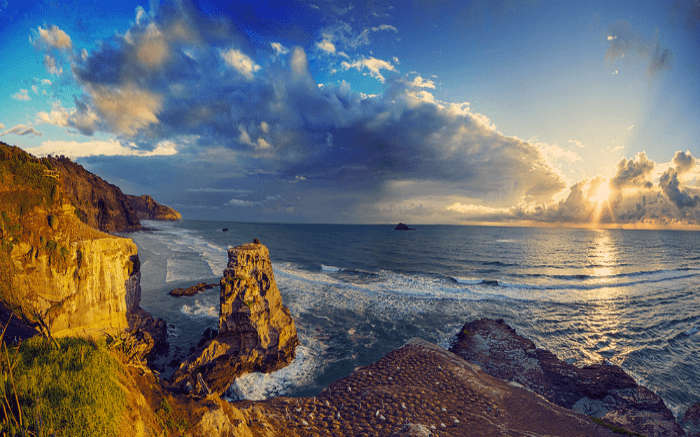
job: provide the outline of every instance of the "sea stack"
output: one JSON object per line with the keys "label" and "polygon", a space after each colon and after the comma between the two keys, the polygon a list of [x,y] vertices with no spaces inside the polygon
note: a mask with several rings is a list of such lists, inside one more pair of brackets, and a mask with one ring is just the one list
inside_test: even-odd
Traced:
{"label": "sea stack", "polygon": [[174,374],[173,381],[187,390],[191,389],[197,394],[215,393],[222,394],[239,375],[253,371],[270,372],[286,366],[293,360],[298,342],[295,326],[289,311],[282,303],[281,295],[275,281],[268,248],[256,241],[229,249],[227,267],[220,282],[220,309],[218,334],[208,341],[185,361]]}
{"label": "sea stack", "polygon": [[395,226],[394,230],[403,230],[401,231],[416,230],[413,228],[411,228],[407,225],[403,223],[399,223]]}

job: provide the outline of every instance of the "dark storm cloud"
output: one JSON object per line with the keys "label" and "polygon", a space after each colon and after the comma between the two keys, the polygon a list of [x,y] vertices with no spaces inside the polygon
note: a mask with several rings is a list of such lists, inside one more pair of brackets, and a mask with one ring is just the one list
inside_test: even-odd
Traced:
{"label": "dark storm cloud", "polygon": [[[177,3],[164,6],[151,18],[142,16],[124,35],[117,35],[84,58],[74,58],[73,72],[86,93],[80,99],[80,112],[99,114],[98,127],[148,150],[160,141],[171,140],[178,144],[179,156],[172,161],[192,159],[208,161],[210,181],[198,181],[196,187],[210,186],[225,189],[220,179],[234,160],[239,177],[228,182],[248,186],[243,178],[258,174],[276,181],[278,193],[254,194],[221,202],[233,206],[290,208],[293,203],[323,210],[322,202],[343,191],[345,200],[342,206],[348,211],[370,198],[381,200],[390,181],[430,182],[460,194],[484,198],[492,196],[502,202],[549,197],[564,186],[559,176],[544,161],[538,149],[531,144],[499,133],[487,118],[471,110],[468,103],[454,104],[436,100],[432,95],[397,78],[387,80],[382,96],[366,96],[351,90],[347,84],[319,87],[310,75],[305,50],[294,47],[288,55],[275,56],[270,45],[255,46],[240,34],[229,21],[209,18],[187,4]],[[186,145],[180,139],[184,137],[190,138]]]}

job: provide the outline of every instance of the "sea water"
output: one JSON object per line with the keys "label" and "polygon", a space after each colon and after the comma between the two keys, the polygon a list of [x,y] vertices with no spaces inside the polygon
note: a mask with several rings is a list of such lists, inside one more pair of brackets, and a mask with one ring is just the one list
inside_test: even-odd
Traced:
{"label": "sea water", "polygon": [[137,243],[142,264],[142,307],[167,321],[171,345],[170,358],[184,358],[206,328],[218,325],[218,287],[191,297],[169,297],[168,290],[202,281],[217,282],[227,264],[227,248],[259,238],[270,249],[275,277],[283,298],[295,319],[300,341],[293,364],[272,374],[251,374],[238,378],[227,394],[232,398],[257,400],[279,395],[297,396],[314,395],[335,380],[351,373],[356,367],[370,364],[414,336],[446,346],[464,323],[480,317],[501,318],[540,347],[547,348],[568,362],[583,365],[604,360],[621,366],[639,382],[659,394],[677,416],[700,398],[700,232],[566,229],[456,226],[415,226],[416,231],[394,231],[391,225],[366,225],[260,224],[186,220],[179,222],[143,222],[150,230],[127,234]]}

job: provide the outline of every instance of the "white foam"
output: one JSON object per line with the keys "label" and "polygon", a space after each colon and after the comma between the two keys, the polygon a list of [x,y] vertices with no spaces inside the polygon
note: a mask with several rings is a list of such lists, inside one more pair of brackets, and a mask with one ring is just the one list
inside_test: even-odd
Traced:
{"label": "white foam", "polygon": [[296,356],[294,361],[289,365],[277,371],[265,374],[257,372],[246,374],[237,378],[227,392],[228,397],[234,400],[263,400],[284,394],[295,388],[305,386],[313,382],[318,373],[321,362],[319,358],[322,351],[301,345],[296,348]]}
{"label": "white foam", "polygon": [[321,271],[326,272],[338,272],[342,269],[341,268],[334,266],[321,264]]}
{"label": "white foam", "polygon": [[198,299],[191,305],[185,304],[181,307],[180,311],[184,314],[194,318],[209,318],[218,319],[219,315],[219,310],[217,306],[204,303]]}

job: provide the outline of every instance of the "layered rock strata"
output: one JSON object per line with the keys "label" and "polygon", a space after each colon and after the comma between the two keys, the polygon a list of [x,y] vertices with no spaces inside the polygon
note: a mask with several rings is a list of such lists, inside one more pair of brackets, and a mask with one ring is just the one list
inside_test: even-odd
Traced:
{"label": "layered rock strata", "polygon": [[209,392],[222,394],[239,375],[252,371],[271,372],[287,365],[293,360],[298,342],[295,326],[289,311],[282,303],[281,295],[275,281],[267,247],[258,243],[249,243],[229,249],[227,267],[220,282],[220,305],[219,328],[216,336],[210,339],[182,364],[173,376],[174,384],[203,395]]}
{"label": "layered rock strata", "polygon": [[648,436],[680,436],[684,434],[671,412],[660,397],[645,387],[639,385],[617,365],[597,364],[578,368],[561,360],[549,351],[537,348],[532,341],[519,335],[502,320],[481,319],[465,324],[450,350],[465,359],[479,365],[492,376],[517,383],[543,396],[550,401],[564,407],[614,423],[630,431]]}

